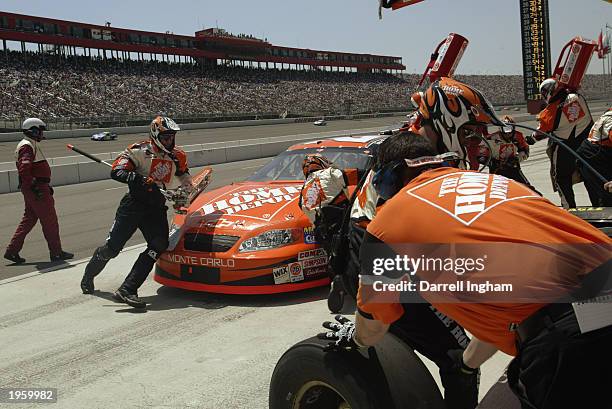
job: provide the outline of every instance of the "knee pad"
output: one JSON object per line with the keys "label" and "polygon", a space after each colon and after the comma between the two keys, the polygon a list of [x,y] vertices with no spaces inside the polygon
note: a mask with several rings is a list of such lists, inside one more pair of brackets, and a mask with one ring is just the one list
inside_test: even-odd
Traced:
{"label": "knee pad", "polygon": [[119,252],[114,250],[111,248],[106,244],[102,246],[97,248],[94,254],[94,256],[103,261],[108,261],[113,258],[117,256]]}

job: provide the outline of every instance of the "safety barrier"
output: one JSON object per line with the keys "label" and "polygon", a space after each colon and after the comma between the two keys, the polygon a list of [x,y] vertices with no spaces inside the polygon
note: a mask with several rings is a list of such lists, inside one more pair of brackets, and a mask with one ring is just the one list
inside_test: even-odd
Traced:
{"label": "safety barrier", "polygon": [[[188,161],[191,167],[195,167],[274,156],[284,151],[290,146],[296,143],[347,135],[347,131],[335,131],[322,133],[315,136],[309,134],[274,137],[255,139],[192,145],[185,147]],[[57,186],[108,179],[110,175],[108,167],[90,161],[86,158],[73,156],[64,158],[54,158],[61,159],[52,165],[52,185]],[[18,191],[17,169],[11,169],[0,172],[0,193],[5,193]],[[379,128],[372,128],[350,134],[357,136],[376,133]],[[105,153],[97,156],[104,160],[112,160],[119,153]],[[73,163],[60,163],[71,159]]]}
{"label": "safety barrier", "polygon": [[[206,129],[238,127],[265,125],[284,124],[312,122],[322,117],[312,117],[287,118],[277,119],[259,119],[236,121],[214,122],[190,123],[180,124],[182,130]],[[145,133],[149,131],[149,126],[132,126],[128,127],[92,128],[85,129],[59,130],[45,132],[45,138],[50,139],[72,138],[90,136],[96,133],[107,131],[116,133],[120,135],[140,133]],[[348,116],[344,115],[332,116],[325,116],[326,120],[358,119],[394,116],[404,114],[401,112],[364,114]],[[23,136],[21,132],[0,133],[0,142],[18,142]]]}

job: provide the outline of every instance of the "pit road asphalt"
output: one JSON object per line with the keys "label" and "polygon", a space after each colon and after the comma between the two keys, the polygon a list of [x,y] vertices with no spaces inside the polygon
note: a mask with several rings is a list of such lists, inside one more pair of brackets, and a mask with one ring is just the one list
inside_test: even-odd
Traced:
{"label": "pit road asphalt", "polygon": [[[30,264],[23,266],[0,265],[0,387],[39,387],[58,388],[58,402],[52,408],[202,408],[209,409],[242,408],[247,409],[266,408],[269,381],[275,364],[285,350],[296,342],[320,332],[320,322],[332,319],[325,302],[327,292],[325,288],[272,296],[228,296],[191,292],[162,287],[150,279],[141,288],[140,295],[150,304],[145,313],[111,301],[110,297],[144,247],[139,233],[128,243],[125,251],[111,261],[96,281],[98,291],[95,296],[81,295],[78,285],[86,262],[95,247],[102,243],[110,226],[118,201],[127,188],[110,180],[55,188],[64,248],[76,253],[75,261],[64,265],[50,265],[44,240],[39,225],[29,235],[22,254]],[[559,198],[551,191],[548,176],[548,159],[544,153],[545,141],[532,147],[532,155],[523,167],[530,181],[556,204]],[[215,165],[212,188],[242,179],[267,162],[270,158]],[[23,209],[21,193],[2,194],[3,208],[0,229],[5,244],[12,234]],[[499,353],[482,368],[481,397],[501,373],[509,357]],[[575,186],[578,204],[589,205],[583,186]],[[9,405],[0,403],[0,407],[26,407],[41,408],[40,404]],[[437,370],[429,365],[437,380]],[[50,267],[59,269],[38,271]]]}

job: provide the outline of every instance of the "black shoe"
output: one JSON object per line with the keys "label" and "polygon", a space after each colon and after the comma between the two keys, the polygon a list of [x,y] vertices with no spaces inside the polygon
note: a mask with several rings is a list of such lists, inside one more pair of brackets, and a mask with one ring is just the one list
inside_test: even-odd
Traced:
{"label": "black shoe", "polygon": [[146,303],[140,299],[139,299],[137,294],[132,294],[123,288],[119,288],[114,294],[114,298],[119,301],[127,304],[135,308],[146,308]]}
{"label": "black shoe", "polygon": [[86,273],[85,273],[81,281],[80,286],[83,293],[84,294],[93,294],[95,290],[94,285],[94,277],[91,276]]}
{"label": "black shoe", "polygon": [[5,252],[4,257],[6,259],[11,261],[16,264],[20,264],[25,262],[26,261],[24,258],[20,257],[18,253],[14,254],[8,253],[10,252]]}
{"label": "black shoe", "polygon": [[72,259],[74,256],[74,254],[65,251],[61,251],[59,254],[55,255],[50,255],[50,260],[52,261],[56,261]]}

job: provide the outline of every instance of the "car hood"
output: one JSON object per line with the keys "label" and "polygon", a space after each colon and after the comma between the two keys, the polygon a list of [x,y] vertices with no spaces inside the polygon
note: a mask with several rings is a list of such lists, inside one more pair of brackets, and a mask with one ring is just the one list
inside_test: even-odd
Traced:
{"label": "car hood", "polygon": [[306,227],[311,225],[308,219],[300,209],[298,203],[300,191],[302,185],[302,181],[289,181],[275,182],[240,182],[225,186],[214,190],[201,193],[190,206],[186,216],[177,216],[176,220],[177,224],[185,224],[188,229],[204,230],[218,234],[244,235],[255,230],[269,230],[273,228]]}

